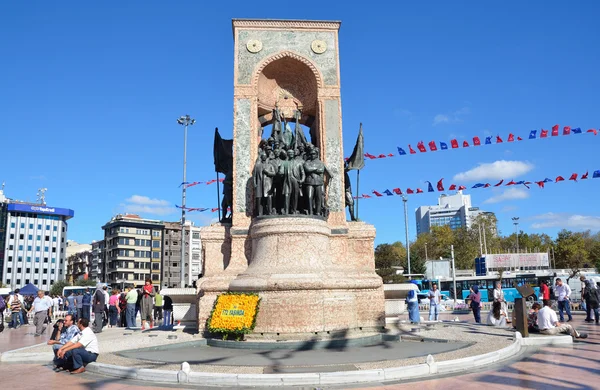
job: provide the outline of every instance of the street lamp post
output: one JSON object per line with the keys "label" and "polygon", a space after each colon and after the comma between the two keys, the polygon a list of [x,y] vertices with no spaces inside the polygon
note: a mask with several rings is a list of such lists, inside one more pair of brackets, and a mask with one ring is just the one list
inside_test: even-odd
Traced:
{"label": "street lamp post", "polygon": [[184,144],[183,163],[183,167],[182,194],[182,206],[181,229],[181,246],[180,287],[183,288],[185,287],[185,224],[186,198],[186,175],[187,153],[187,132],[188,126],[194,125],[196,121],[188,115],[184,115],[177,119],[177,123],[184,126]]}
{"label": "street lamp post", "polygon": [[408,273],[410,276],[411,272],[411,268],[410,249],[409,237],[408,224],[407,199],[406,196],[403,196],[404,207],[405,221],[406,244],[407,256]]}
{"label": "street lamp post", "polygon": [[425,243],[425,259],[427,262],[428,258],[427,247],[427,243]]}
{"label": "street lamp post", "polygon": [[513,217],[512,220],[514,225],[515,225],[516,243],[516,250],[518,254],[519,252],[519,236],[518,227],[519,221],[518,223],[519,217]]}

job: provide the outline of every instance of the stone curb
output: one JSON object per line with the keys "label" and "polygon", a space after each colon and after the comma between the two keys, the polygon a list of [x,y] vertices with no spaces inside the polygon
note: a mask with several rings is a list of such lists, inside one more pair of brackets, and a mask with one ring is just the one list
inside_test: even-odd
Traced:
{"label": "stone curb", "polygon": [[[382,369],[315,373],[273,374],[231,374],[196,372],[190,372],[188,363],[182,363],[182,370],[177,371],[131,368],[100,363],[90,363],[87,367],[87,371],[114,377],[166,383],[187,383],[196,385],[215,386],[276,386],[327,385],[378,382],[412,379],[423,377],[428,377],[433,374],[445,374],[462,372],[487,365],[516,356],[524,346],[533,345],[538,346],[545,345],[572,344],[572,338],[568,336],[543,336],[524,340],[519,332],[515,332],[515,340],[511,345],[497,351],[465,358],[439,362],[435,361],[432,355],[427,356],[427,362],[423,364]],[[52,354],[37,354],[15,353],[11,351],[0,354],[0,361],[10,362],[37,363],[50,363]]]}

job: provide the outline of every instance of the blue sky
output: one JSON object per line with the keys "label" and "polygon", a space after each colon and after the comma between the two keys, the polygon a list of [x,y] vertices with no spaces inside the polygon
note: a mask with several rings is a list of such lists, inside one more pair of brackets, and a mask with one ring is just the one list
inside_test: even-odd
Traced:
{"label": "blue sky", "polygon": [[[174,120],[187,113],[199,121],[190,130],[188,142],[188,180],[213,179],[212,146],[214,127],[220,127],[223,137],[232,137],[233,61],[232,18],[280,18],[342,20],[340,47],[345,155],[350,155],[361,121],[365,129],[365,150],[371,154],[394,153],[397,146],[415,148],[418,141],[472,140],[472,136],[500,135],[506,140],[509,131],[525,138],[531,130],[556,125],[599,129],[600,46],[599,3],[592,1],[569,3],[555,1],[503,2],[398,2],[394,4],[372,1],[359,7],[306,1],[299,5],[280,3],[225,2],[208,5],[197,1],[59,2],[3,2],[0,6],[0,89],[1,181],[5,181],[7,197],[34,201],[38,187],[46,187],[48,205],[75,209],[76,217],[70,221],[70,238],[85,243],[102,237],[101,225],[117,213],[129,211],[154,219],[177,220],[182,166],[183,129]],[[510,161],[478,169],[480,179],[473,180],[473,171],[455,182],[469,187],[478,182],[497,182],[496,177],[519,180],[540,180],[600,169],[597,155],[600,138],[586,134],[423,154],[370,161],[361,173],[360,193],[396,188],[426,188],[425,181],[452,183],[455,176],[498,161]],[[555,234],[560,228],[600,230],[598,199],[600,178],[579,182],[549,183],[544,190],[511,187],[469,190],[474,205],[497,213],[501,232],[512,232],[511,217],[520,216],[523,231]],[[404,219],[400,196],[360,201],[360,217],[378,228],[377,244],[404,239]],[[216,186],[190,187],[187,198],[189,207],[216,207]],[[437,203],[437,193],[410,196],[410,234],[414,236],[414,208]],[[194,214],[191,219],[206,225],[217,213]]]}

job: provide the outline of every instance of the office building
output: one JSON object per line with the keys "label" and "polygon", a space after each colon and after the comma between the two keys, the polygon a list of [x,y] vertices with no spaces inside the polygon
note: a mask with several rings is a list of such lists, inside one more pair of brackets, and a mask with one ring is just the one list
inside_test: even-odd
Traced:
{"label": "office building", "polygon": [[[178,222],[166,222],[165,226],[163,252],[163,266],[162,287],[180,287],[181,263],[181,224]],[[186,241],[184,250],[186,259],[185,264],[186,271],[184,276],[186,285],[190,285],[202,275],[202,259],[200,233],[200,228],[193,225],[192,221],[186,221],[185,232]]]}
{"label": "office building", "polygon": [[452,195],[442,194],[438,200],[438,205],[430,206],[421,206],[416,211],[416,224],[417,234],[425,233],[429,232],[433,226],[443,226],[447,225],[454,230],[461,228],[470,228],[474,218],[483,212],[477,207],[472,207],[470,195],[465,195],[459,190],[456,194]]}
{"label": "office building", "polygon": [[91,246],[92,246],[91,252],[92,254],[92,261],[90,275],[91,280],[97,281],[101,281],[102,272],[102,268],[104,261],[104,256],[105,240],[100,240],[98,241],[93,241]]}
{"label": "office building", "polygon": [[161,285],[162,244],[164,225],[163,221],[144,219],[137,215],[131,214],[118,214],[102,227],[104,231],[105,251],[101,280],[109,284],[114,288],[126,285],[143,286],[146,278],[151,279],[154,285]]}
{"label": "office building", "polygon": [[90,244],[80,244],[74,241],[68,240],[66,248],[67,269],[66,272],[66,280],[73,284],[78,280],[87,280],[90,278],[92,263],[92,255],[91,251],[92,247]]}
{"label": "office building", "polygon": [[[43,203],[36,204],[13,201],[3,202],[6,214],[4,229],[4,242],[3,246],[4,254],[1,277],[4,284],[12,289],[19,288],[30,283],[43,290],[49,290],[52,284],[65,278],[66,264],[66,241],[68,229],[68,220],[74,216],[74,210],[47,206]],[[1,199],[5,199],[3,193]]]}

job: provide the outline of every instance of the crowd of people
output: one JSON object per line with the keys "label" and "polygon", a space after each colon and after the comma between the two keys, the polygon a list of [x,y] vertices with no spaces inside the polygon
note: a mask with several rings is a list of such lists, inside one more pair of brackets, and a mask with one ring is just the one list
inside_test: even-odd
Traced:
{"label": "crowd of people", "polygon": [[93,292],[88,288],[83,292],[66,296],[52,296],[42,290],[38,290],[36,296],[23,296],[18,288],[5,298],[0,297],[0,325],[4,325],[4,315],[10,315],[8,328],[17,329],[31,322],[35,327],[35,338],[45,334],[48,328],[53,330],[48,343],[52,348],[55,356],[54,363],[56,370],[68,370],[74,375],[85,371],[85,365],[96,360],[99,353],[99,346],[96,334],[101,333],[104,328],[122,327],[128,329],[139,329],[136,317],[140,317],[142,330],[151,329],[155,327],[170,328],[173,324],[173,303],[171,297],[161,295],[148,278],[144,285],[140,289],[128,288],[123,291],[113,289],[109,294],[107,285],[99,283]]}

